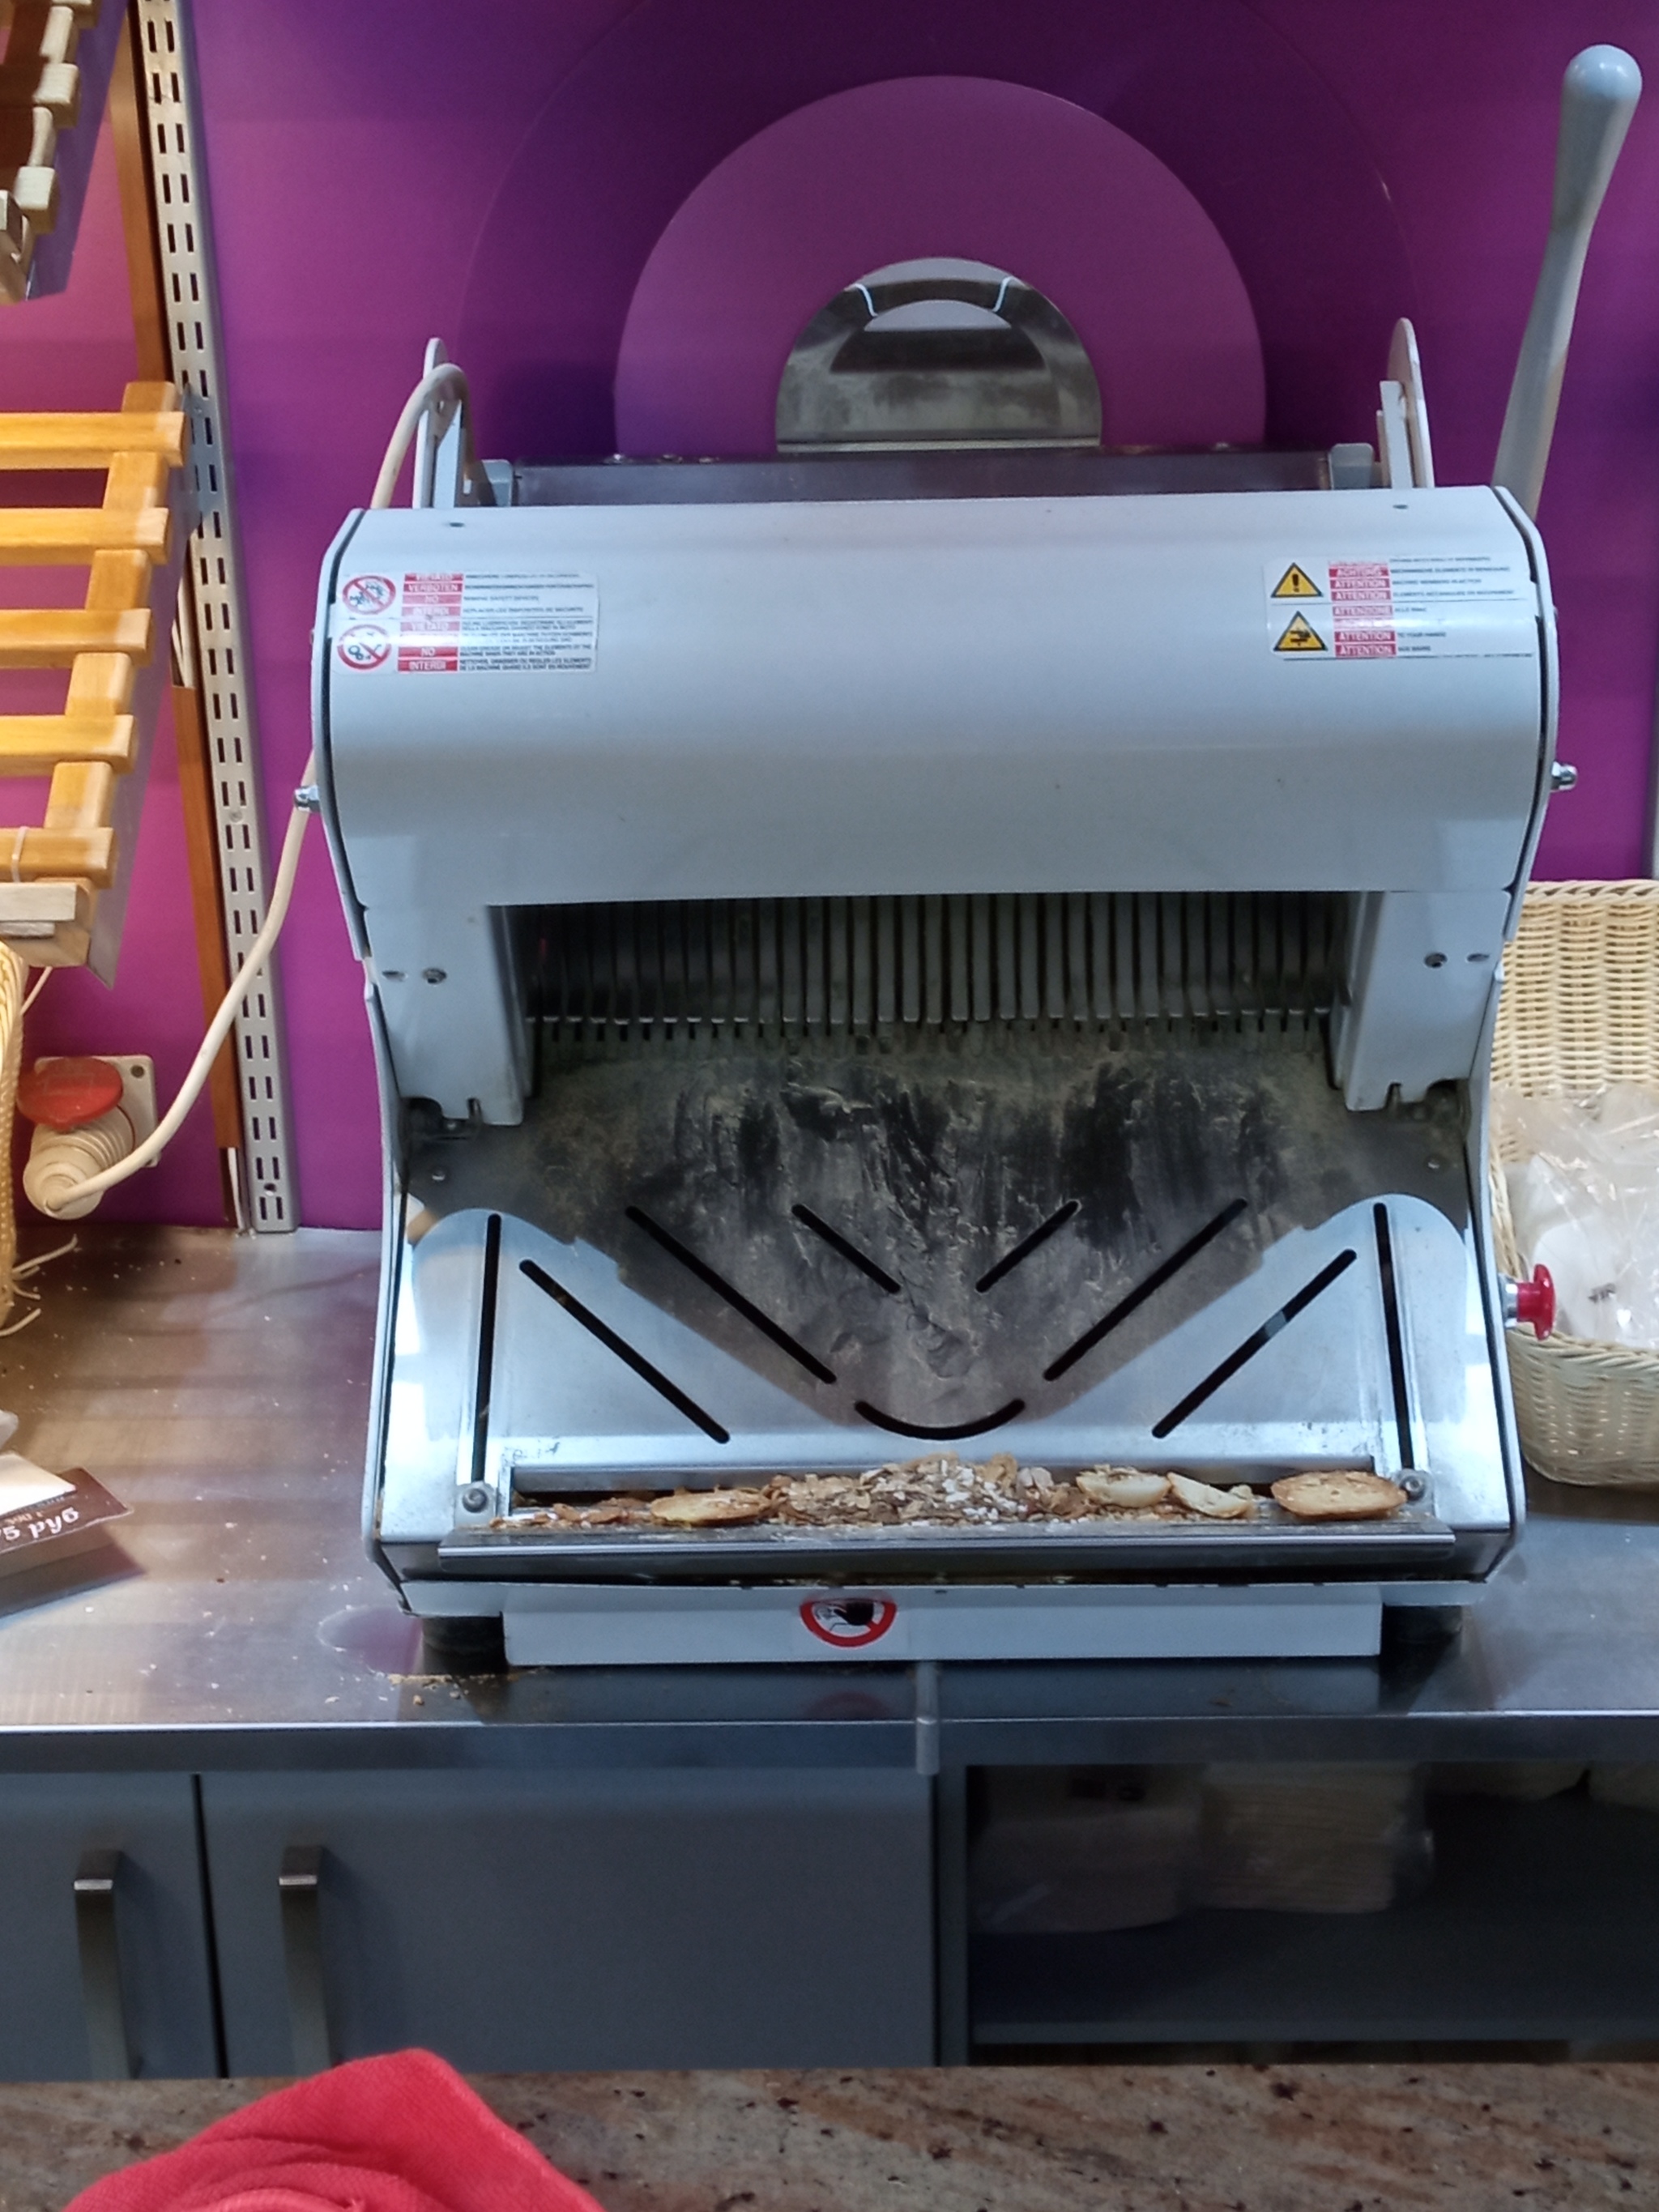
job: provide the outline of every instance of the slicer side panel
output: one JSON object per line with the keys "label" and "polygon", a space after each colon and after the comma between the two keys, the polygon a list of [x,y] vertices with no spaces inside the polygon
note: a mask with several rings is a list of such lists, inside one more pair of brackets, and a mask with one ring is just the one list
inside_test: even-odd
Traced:
{"label": "slicer side panel", "polygon": [[394,1233],[398,1242],[397,1285],[382,1355],[386,1361],[382,1460],[370,1478],[380,1477],[376,1534],[383,1550],[397,1557],[401,1546],[432,1547],[455,1524],[458,1494],[471,1472],[471,1447],[483,1316],[486,1249],[482,1224],[467,1224],[467,1233],[446,1238],[423,1255],[421,1248],[430,1226],[418,1208],[394,1203]]}

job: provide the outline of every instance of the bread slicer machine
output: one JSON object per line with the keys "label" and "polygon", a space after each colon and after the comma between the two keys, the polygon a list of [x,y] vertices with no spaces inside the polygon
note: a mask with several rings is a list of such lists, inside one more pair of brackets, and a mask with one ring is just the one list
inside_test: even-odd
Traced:
{"label": "bread slicer machine", "polygon": [[[1554,616],[1533,505],[1559,379],[1518,377],[1498,486],[1437,486],[1407,327],[1382,388],[1380,453],[1116,456],[1095,451],[811,453],[750,461],[462,467],[459,417],[425,440],[418,507],[353,514],[325,562],[314,655],[319,795],[368,988],[383,1093],[387,1179],[383,1295],[367,1494],[368,1542],[418,1614],[502,1616],[509,1657],[526,1663],[1354,1654],[1376,1650],[1383,1605],[1463,1603],[1516,1540],[1522,1500],[1485,1197],[1487,1056],[1503,956],[1556,771]],[[833,1474],[946,1450],[1064,1471],[1113,1463],[1260,1487],[1263,1509],[1240,1521],[699,1528],[550,1526],[549,1504]],[[1264,1486],[1290,1469],[1359,1467],[1394,1477],[1408,1502],[1387,1521],[1301,1524],[1268,1506]]]}

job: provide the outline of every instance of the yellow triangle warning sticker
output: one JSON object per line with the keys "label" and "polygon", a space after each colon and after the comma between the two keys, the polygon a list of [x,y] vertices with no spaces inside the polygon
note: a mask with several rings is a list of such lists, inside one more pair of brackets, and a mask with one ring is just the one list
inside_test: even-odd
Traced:
{"label": "yellow triangle warning sticker", "polygon": [[1318,599],[1325,596],[1310,574],[1299,565],[1292,562],[1286,569],[1270,595],[1276,599]]}
{"label": "yellow triangle warning sticker", "polygon": [[1273,651],[1283,653],[1322,653],[1328,650],[1324,641],[1299,611],[1292,618],[1276,642]]}

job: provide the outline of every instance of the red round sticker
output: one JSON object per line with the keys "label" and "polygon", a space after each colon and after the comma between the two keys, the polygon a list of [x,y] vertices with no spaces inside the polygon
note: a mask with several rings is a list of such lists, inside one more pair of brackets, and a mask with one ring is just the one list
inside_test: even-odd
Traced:
{"label": "red round sticker", "polygon": [[357,624],[345,631],[337,641],[337,650],[341,659],[347,666],[358,671],[368,671],[379,666],[387,659],[391,647],[391,641],[386,632],[376,625]]}
{"label": "red round sticker", "polygon": [[883,1637],[892,1626],[897,1613],[896,1602],[884,1596],[808,1599],[799,1608],[802,1623],[817,1638],[836,1648],[856,1648],[870,1645]]}

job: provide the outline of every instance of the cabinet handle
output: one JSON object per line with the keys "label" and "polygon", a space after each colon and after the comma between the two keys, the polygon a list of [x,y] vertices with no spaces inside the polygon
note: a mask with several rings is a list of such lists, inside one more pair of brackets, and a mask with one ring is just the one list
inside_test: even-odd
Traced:
{"label": "cabinet handle", "polygon": [[296,2075],[308,2075],[331,2068],[335,2063],[329,2031],[320,1923],[321,1850],[316,1846],[290,1845],[284,1850],[277,1880],[294,2065]]}
{"label": "cabinet handle", "polygon": [[99,2080],[129,2079],[137,2075],[138,2062],[128,2025],[122,1989],[117,1927],[117,1883],[122,1858],[119,1851],[105,1849],[83,1851],[74,1878],[73,1890],[78,1950],[89,2058],[89,2078]]}

